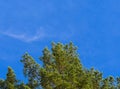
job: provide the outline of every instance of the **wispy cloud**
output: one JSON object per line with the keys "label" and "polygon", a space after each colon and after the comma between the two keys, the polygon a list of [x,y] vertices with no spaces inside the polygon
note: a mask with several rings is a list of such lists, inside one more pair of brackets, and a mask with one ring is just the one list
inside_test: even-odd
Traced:
{"label": "wispy cloud", "polygon": [[31,35],[26,33],[15,33],[11,31],[0,32],[2,34],[6,36],[8,36],[12,38],[20,40],[26,42],[31,42],[35,41],[40,40],[46,37],[46,35],[42,30],[38,30],[36,33]]}
{"label": "wispy cloud", "polygon": [[62,30],[58,29],[59,30],[54,30],[57,28],[55,28],[51,26],[48,26],[44,27],[40,27],[40,29],[38,30],[34,30],[36,31],[32,30],[33,31],[26,30],[27,31],[21,30],[22,31],[18,30],[14,31],[16,30],[14,30],[0,31],[0,35],[1,33],[2,35],[10,37],[15,39],[20,40],[24,42],[30,42],[28,43],[36,41],[40,41],[44,39],[48,39],[55,40],[53,39],[62,40],[68,40],[74,37],[75,36],[74,27],[70,26],[67,27],[67,30],[62,29],[64,30]]}

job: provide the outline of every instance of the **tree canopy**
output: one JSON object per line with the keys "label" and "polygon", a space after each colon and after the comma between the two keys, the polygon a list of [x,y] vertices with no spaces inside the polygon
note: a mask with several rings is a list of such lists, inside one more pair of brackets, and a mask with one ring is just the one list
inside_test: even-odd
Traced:
{"label": "tree canopy", "polygon": [[17,79],[15,74],[12,68],[10,67],[8,67],[8,71],[6,75],[6,79],[0,79],[0,89],[120,89],[120,77],[115,78],[111,76],[106,77],[108,78],[103,78],[103,74],[97,70],[93,69],[95,68],[88,69],[83,66],[80,60],[79,55],[77,51],[77,47],[72,44],[74,43],[71,42],[67,44],[57,43],[52,43],[52,46],[50,51],[48,48],[44,48],[42,52],[43,53],[39,58],[42,63],[40,64],[36,62],[34,58],[27,53],[25,53],[22,57],[21,61],[23,65],[23,72],[24,76],[29,80],[27,82],[23,82],[23,81]]}

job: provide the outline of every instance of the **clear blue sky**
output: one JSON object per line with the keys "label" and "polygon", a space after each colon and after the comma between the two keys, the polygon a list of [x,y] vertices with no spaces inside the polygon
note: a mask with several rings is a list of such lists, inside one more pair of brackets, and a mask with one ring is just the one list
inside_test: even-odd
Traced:
{"label": "clear blue sky", "polygon": [[4,74],[5,75],[7,71],[7,66],[11,66],[15,71],[15,72],[19,78],[23,78],[22,71],[23,66],[20,62],[21,57],[26,51],[29,52],[37,61],[40,59],[38,59],[41,54],[42,49],[47,46],[50,48],[51,41],[66,43],[70,41],[72,41],[77,47],[78,45],[78,51],[80,55],[81,61],[85,67],[90,68],[90,67],[94,67],[104,73],[104,77],[105,76],[111,75],[116,76],[120,75],[120,0],[0,0],[0,77],[5,78]]}

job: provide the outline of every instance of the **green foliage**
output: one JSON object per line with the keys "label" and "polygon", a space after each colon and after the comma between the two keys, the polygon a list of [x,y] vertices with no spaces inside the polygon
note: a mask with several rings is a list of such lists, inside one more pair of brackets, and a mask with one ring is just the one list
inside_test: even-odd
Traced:
{"label": "green foliage", "polygon": [[83,73],[82,66],[79,59],[78,55],[76,51],[76,47],[74,47],[72,43],[70,43],[66,45],[64,45],[60,43],[54,44],[56,43],[52,43],[52,49],[50,52],[46,47],[43,51],[43,56],[40,58],[43,63],[43,67],[41,67],[40,75],[41,77],[41,86],[46,89],[50,88],[51,89],[59,89],[63,88],[68,89],[75,88],[77,89],[78,83],[81,82],[83,82],[79,79],[83,77]]}
{"label": "green foliage", "polygon": [[14,72],[11,67],[8,67],[8,71],[7,75],[6,82],[8,82],[14,85],[17,81],[16,78],[15,74],[14,73]]}
{"label": "green foliage", "polygon": [[16,84],[17,82],[16,77],[14,73],[14,72],[11,67],[8,67],[8,73],[6,74],[5,87],[8,89],[15,89]]}
{"label": "green foliage", "polygon": [[0,82],[0,89],[30,89],[27,85],[23,83],[19,83],[17,79],[16,78],[15,74],[11,67],[8,67],[8,71],[6,75],[6,79],[4,80],[1,79]]}
{"label": "green foliage", "polygon": [[27,77],[28,81],[26,84],[17,80],[15,74],[11,67],[8,67],[8,71],[6,75],[6,79],[4,80],[0,79],[0,89],[120,89],[120,77],[118,77],[115,79],[111,76],[104,78],[102,77],[102,73],[98,71],[93,68],[89,69],[84,68],[81,63],[80,60],[79,55],[77,52],[77,47],[74,46],[72,42],[69,43],[64,45],[60,43],[52,43],[52,47],[50,51],[48,48],[44,48],[42,56],[40,57],[41,65],[41,66],[27,53],[25,53],[22,57],[21,62],[22,62],[24,67],[23,70],[23,74]]}
{"label": "green foliage", "polygon": [[117,89],[120,89],[120,77],[117,77],[116,79],[117,85]]}
{"label": "green foliage", "polygon": [[4,86],[4,80],[0,79],[0,89],[2,89]]}
{"label": "green foliage", "polygon": [[8,71],[6,75],[6,79],[4,80],[0,80],[0,89],[15,89],[16,84],[17,82],[16,77],[14,73],[14,72],[11,67],[8,67]]}
{"label": "green foliage", "polygon": [[39,86],[40,84],[40,78],[39,74],[40,72],[40,68],[39,64],[37,64],[33,58],[27,53],[25,53],[25,56],[24,54],[21,61],[24,65],[24,72],[23,70],[25,77],[29,78],[28,79],[28,86],[33,89]]}
{"label": "green foliage", "polygon": [[31,89],[29,86],[23,83],[22,83],[16,87],[18,88],[16,89]]}

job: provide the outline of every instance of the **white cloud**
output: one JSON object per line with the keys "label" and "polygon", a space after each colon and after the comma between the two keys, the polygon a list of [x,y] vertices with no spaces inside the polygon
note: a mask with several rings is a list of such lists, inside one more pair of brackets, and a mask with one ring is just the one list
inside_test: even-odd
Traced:
{"label": "white cloud", "polygon": [[41,26],[39,30],[34,30],[36,31],[32,30],[33,31],[25,30],[26,31],[22,30],[21,31],[19,30],[14,31],[16,30],[14,30],[0,31],[0,34],[10,37],[15,39],[20,40],[24,42],[30,42],[39,41],[44,39],[48,39],[55,40],[53,39],[64,40],[69,40],[75,36],[74,27],[70,26],[71,27],[68,26],[67,28],[69,29],[65,30],[59,30],[61,29],[55,30],[55,28],[50,26],[47,26],[43,28],[43,26],[42,28]]}
{"label": "white cloud", "polygon": [[42,30],[38,30],[33,36],[33,34],[31,35],[27,33],[15,33],[11,31],[1,32],[0,33],[2,34],[10,37],[16,39],[26,42],[31,42],[43,39],[44,38],[47,36]]}

